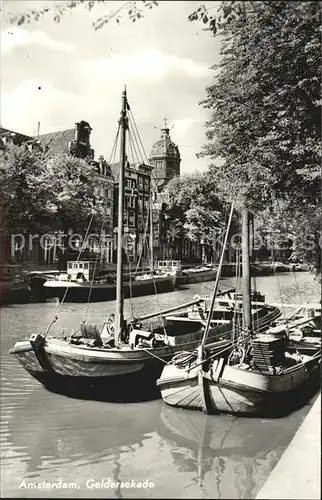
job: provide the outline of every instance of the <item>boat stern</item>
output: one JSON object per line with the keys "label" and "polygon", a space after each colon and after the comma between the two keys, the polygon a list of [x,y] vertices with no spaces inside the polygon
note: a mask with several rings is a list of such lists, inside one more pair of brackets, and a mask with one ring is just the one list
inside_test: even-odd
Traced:
{"label": "boat stern", "polygon": [[199,395],[198,378],[198,372],[196,368],[189,371],[185,369],[179,368],[174,364],[170,363],[164,367],[161,375],[157,382],[157,386],[160,390],[164,402],[169,405],[175,407],[181,407],[199,410],[202,410],[202,402]]}

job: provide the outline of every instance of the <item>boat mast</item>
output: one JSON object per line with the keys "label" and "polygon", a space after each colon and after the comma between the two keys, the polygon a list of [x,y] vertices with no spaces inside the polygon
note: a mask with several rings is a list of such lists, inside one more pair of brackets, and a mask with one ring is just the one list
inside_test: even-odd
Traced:
{"label": "boat mast", "polygon": [[153,273],[154,267],[154,260],[153,241],[153,220],[152,201],[152,194],[150,189],[150,202],[149,206],[150,210],[150,234],[150,256],[151,262],[150,266]]}
{"label": "boat mast", "polygon": [[124,325],[124,310],[123,312],[124,300],[122,287],[123,279],[123,252],[124,220],[124,179],[126,156],[125,150],[126,146],[126,133],[128,126],[126,88],[122,94],[122,103],[121,116],[119,122],[121,128],[120,147],[120,159],[119,182],[118,205],[118,226],[117,249],[117,269],[116,292],[116,302],[115,325],[115,342],[116,344],[121,342],[122,332]]}
{"label": "boat mast", "polygon": [[218,292],[219,282],[221,275],[225,251],[227,246],[228,236],[233,215],[234,204],[232,203],[228,222],[219,264],[217,272],[214,290],[211,303],[208,314],[206,326],[203,335],[200,345],[197,349],[198,372],[198,382],[202,404],[203,411],[207,413],[212,413],[212,407],[209,388],[209,380],[204,378],[203,370],[204,350],[206,342],[210,329],[212,316],[216,298]]}
{"label": "boat mast", "polygon": [[249,239],[249,213],[246,207],[243,207],[241,211],[242,219],[242,271],[243,293],[243,325],[245,330],[250,332],[252,327],[251,306],[251,289],[250,266]]}
{"label": "boat mast", "polygon": [[219,283],[221,276],[222,269],[225,252],[227,245],[228,237],[234,210],[234,204],[232,203],[231,207],[228,221],[225,235],[222,249],[218,268],[216,278],[214,289],[212,296],[211,304],[209,309],[206,326],[204,332],[201,342],[200,347],[200,351],[202,357],[203,354],[203,349],[206,343],[206,342],[211,324],[212,315],[215,303],[216,298],[218,293]]}

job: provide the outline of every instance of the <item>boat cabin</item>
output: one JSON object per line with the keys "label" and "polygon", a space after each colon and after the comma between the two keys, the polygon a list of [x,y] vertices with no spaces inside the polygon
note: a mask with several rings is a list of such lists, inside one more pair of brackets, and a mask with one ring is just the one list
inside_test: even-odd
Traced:
{"label": "boat cabin", "polygon": [[[67,261],[67,274],[70,275],[70,280],[72,281],[77,280],[90,281],[93,279],[95,268],[95,261]],[[97,272],[97,266],[96,269]]]}
{"label": "boat cabin", "polygon": [[162,261],[158,261],[157,264],[157,269],[163,272],[170,271],[175,271],[177,276],[181,275],[182,272],[181,267],[181,261],[179,260],[164,260]]}
{"label": "boat cabin", "polygon": [[22,266],[17,264],[2,264],[4,265],[0,265],[0,281],[13,282],[23,281],[22,270]]}

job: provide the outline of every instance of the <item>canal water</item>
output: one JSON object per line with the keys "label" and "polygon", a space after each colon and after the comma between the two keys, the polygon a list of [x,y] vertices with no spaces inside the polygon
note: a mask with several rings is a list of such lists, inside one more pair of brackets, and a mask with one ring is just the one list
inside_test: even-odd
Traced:
{"label": "canal water", "polygon": [[[115,404],[72,399],[48,392],[22,369],[14,357],[8,354],[8,350],[19,339],[46,328],[57,310],[57,303],[33,303],[25,305],[11,305],[1,309],[1,496],[27,498],[221,498],[254,498],[287,446],[312,405],[315,397],[294,413],[282,419],[240,418],[229,416],[212,416],[166,407],[161,400],[132,404]],[[308,273],[285,274],[256,278],[256,288],[266,295],[267,300],[282,303],[300,303],[320,300],[320,287]],[[182,290],[153,297],[141,297],[125,301],[128,315],[132,306],[136,314],[161,309],[192,299],[196,294],[211,293],[213,282],[187,286]],[[63,327],[72,328],[79,324],[86,314],[86,304],[64,304],[57,321],[53,326],[52,332],[60,332]],[[88,313],[88,320],[100,324],[114,308],[114,302],[91,303]],[[233,285],[233,280],[223,280],[225,286]]]}

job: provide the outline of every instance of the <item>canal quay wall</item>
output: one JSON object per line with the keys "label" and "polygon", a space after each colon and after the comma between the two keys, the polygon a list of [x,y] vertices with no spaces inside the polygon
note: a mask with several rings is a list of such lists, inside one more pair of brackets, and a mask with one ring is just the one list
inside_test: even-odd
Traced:
{"label": "canal quay wall", "polygon": [[293,439],[272,472],[256,498],[260,500],[268,499],[273,500],[291,499],[294,500],[300,499],[313,500],[321,498],[321,393],[320,393],[304,421],[299,428]]}

